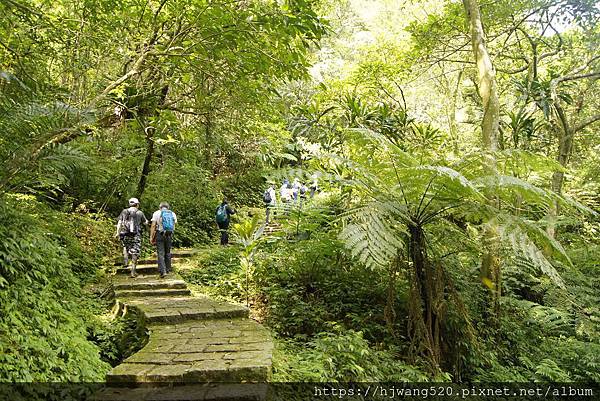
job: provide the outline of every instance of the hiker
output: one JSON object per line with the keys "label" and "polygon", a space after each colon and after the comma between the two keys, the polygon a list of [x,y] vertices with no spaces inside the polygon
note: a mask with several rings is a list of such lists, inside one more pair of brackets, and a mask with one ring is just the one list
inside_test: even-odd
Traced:
{"label": "hiker", "polygon": [[280,197],[283,203],[287,202],[288,200],[288,189],[289,181],[286,179],[284,179],[281,187],[280,188]]}
{"label": "hiker", "polygon": [[299,187],[300,199],[300,207],[301,209],[303,205],[306,200],[306,195],[308,191],[308,187],[304,184],[301,184],[300,189]]}
{"label": "hiker", "polygon": [[177,218],[174,212],[170,210],[170,205],[166,202],[161,202],[158,210],[154,212],[151,219],[150,242],[154,245],[156,245],[159,273],[160,273],[160,278],[164,278],[166,274],[171,271],[171,251],[173,235]]}
{"label": "hiker", "polygon": [[313,180],[309,187],[310,191],[310,198],[311,200],[314,196],[318,188],[318,178],[317,174],[313,174],[313,177],[312,175]]}
{"label": "hiker", "polygon": [[288,215],[289,211],[289,205],[292,200],[292,184],[286,179],[284,179],[283,183],[280,189],[280,193],[282,205],[284,210],[284,214]]}
{"label": "hiker", "polygon": [[220,245],[228,245],[228,231],[230,220],[230,216],[235,214],[235,210],[230,207],[226,198],[224,198],[222,203],[217,207],[216,212],[216,221],[220,231],[221,231],[221,236]]}
{"label": "hiker", "polygon": [[296,205],[297,204],[299,192],[301,185],[298,179],[296,178],[293,183],[292,186],[292,197],[294,205]]}
{"label": "hiker", "polygon": [[129,258],[132,263],[131,270],[131,277],[137,277],[136,269],[137,261],[141,251],[141,242],[142,224],[148,226],[148,221],[143,213],[139,208],[140,202],[136,197],[129,199],[129,208],[124,209],[119,216],[117,226],[115,237],[119,237],[123,246],[124,266],[126,269],[129,265]]}
{"label": "hiker", "polygon": [[265,224],[269,225],[270,212],[272,208],[276,206],[276,195],[275,190],[273,184],[271,184],[268,189],[264,192],[263,196],[263,200],[265,204],[266,212],[266,222]]}

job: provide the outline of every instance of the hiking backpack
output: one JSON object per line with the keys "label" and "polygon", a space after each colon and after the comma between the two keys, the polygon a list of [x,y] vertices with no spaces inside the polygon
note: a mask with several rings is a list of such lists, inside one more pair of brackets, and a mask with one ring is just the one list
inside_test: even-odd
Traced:
{"label": "hiking backpack", "polygon": [[137,211],[134,212],[126,208],[126,213],[122,220],[121,235],[128,236],[136,236],[137,232],[135,221],[135,218]]}
{"label": "hiking backpack", "polygon": [[216,218],[217,223],[224,223],[228,221],[227,207],[226,205],[222,205],[217,209]]}
{"label": "hiking backpack", "polygon": [[266,190],[263,196],[263,199],[264,203],[269,204],[273,201],[272,200],[271,194],[269,190]]}
{"label": "hiking backpack", "polygon": [[161,214],[162,228],[165,233],[173,233],[175,224],[173,211],[167,209],[161,211]]}

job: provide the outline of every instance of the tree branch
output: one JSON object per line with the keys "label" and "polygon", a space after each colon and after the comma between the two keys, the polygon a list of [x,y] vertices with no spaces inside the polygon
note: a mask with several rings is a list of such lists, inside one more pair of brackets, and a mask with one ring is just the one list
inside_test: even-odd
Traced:
{"label": "tree branch", "polygon": [[596,114],[598,115],[593,116],[576,126],[573,130],[573,132],[577,132],[598,121],[600,121],[600,114]]}

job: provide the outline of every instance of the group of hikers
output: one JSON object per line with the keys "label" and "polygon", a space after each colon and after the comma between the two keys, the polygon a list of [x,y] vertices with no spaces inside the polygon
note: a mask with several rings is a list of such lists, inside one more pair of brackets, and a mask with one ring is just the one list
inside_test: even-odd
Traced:
{"label": "group of hikers", "polygon": [[[286,214],[288,213],[291,206],[297,206],[302,207],[303,203],[307,197],[307,192],[312,199],[318,187],[317,184],[317,177],[313,176],[312,182],[308,186],[300,182],[297,178],[291,183],[287,178],[283,180],[282,184],[279,190],[280,196],[281,206]],[[271,209],[272,209],[278,206],[277,198],[274,184],[271,184],[263,194],[263,200],[265,204],[266,214],[266,224],[269,224],[271,216]]]}
{"label": "group of hikers", "polygon": [[[144,227],[150,226],[150,243],[156,247],[160,278],[164,278],[171,270],[171,251],[174,231],[177,220],[176,214],[170,209],[170,205],[166,202],[161,202],[158,209],[153,214],[149,223],[144,213],[140,209],[140,201],[136,198],[130,198],[129,207],[122,210],[118,218],[115,237],[119,238],[123,247],[124,267],[131,269],[131,277],[137,277],[136,267],[138,258],[141,252],[142,234]],[[228,245],[228,232],[230,216],[236,213],[229,205],[225,198],[216,210],[216,219],[221,235],[221,245]]]}
{"label": "group of hikers", "polygon": [[[131,269],[131,277],[137,277],[136,267],[141,251],[143,229],[150,224],[150,243],[156,247],[159,273],[162,279],[171,271],[171,251],[174,233],[177,222],[177,217],[167,202],[161,202],[158,209],[152,215],[150,223],[140,208],[140,201],[136,198],[130,198],[129,207],[122,210],[118,218],[115,237],[120,239],[123,248],[124,266]],[[280,191],[280,200],[286,214],[291,206],[302,205],[308,194],[313,197],[317,189],[317,179],[313,176],[313,180],[308,187],[297,179],[292,182],[284,178]],[[232,215],[236,213],[225,198],[215,210],[216,222],[221,233],[220,244],[224,246],[229,244],[228,230]],[[271,209],[278,205],[276,192],[273,184],[264,192],[263,199],[266,209],[266,224],[269,224]]]}
{"label": "group of hikers", "polygon": [[[128,268],[131,260],[131,277],[137,277],[136,269],[137,260],[141,252],[142,235],[143,227],[147,227],[149,223],[143,212],[139,209],[140,203],[136,197],[129,199],[129,207],[123,210],[119,216],[117,224],[117,229],[115,237],[119,237],[123,246],[124,266]],[[154,212],[151,219],[150,234],[150,240],[151,244],[156,246],[160,278],[164,278],[167,273],[171,271],[171,251],[173,234],[177,220],[176,214],[170,210],[170,205],[166,202],[160,202],[158,210]]]}

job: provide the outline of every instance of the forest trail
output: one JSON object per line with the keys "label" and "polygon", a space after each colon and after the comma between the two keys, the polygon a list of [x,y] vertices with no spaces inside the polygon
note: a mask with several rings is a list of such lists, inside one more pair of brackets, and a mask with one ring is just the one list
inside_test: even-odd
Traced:
{"label": "forest trail", "polygon": [[111,370],[106,377],[108,387],[95,395],[94,400],[147,399],[193,399],[203,400],[234,399],[261,399],[266,388],[264,384],[251,387],[224,383],[265,382],[270,374],[273,344],[266,329],[248,317],[248,311],[246,307],[191,294],[184,280],[174,272],[169,273],[165,279],[158,279],[156,264],[151,261],[143,261],[138,266],[139,277],[133,279],[128,276],[129,270],[120,268],[112,281],[115,297],[121,308],[135,308],[141,312],[143,322],[149,333],[148,343],[139,351]]}

